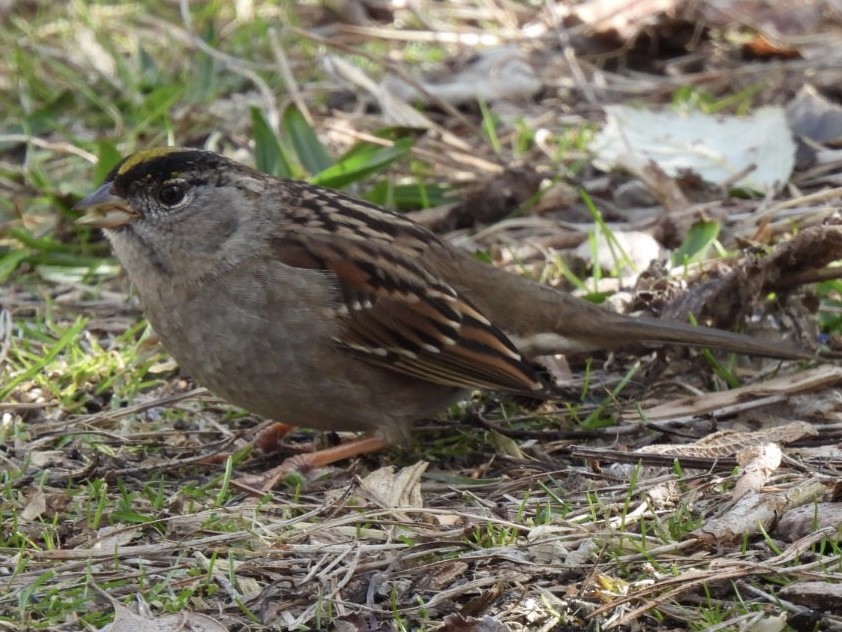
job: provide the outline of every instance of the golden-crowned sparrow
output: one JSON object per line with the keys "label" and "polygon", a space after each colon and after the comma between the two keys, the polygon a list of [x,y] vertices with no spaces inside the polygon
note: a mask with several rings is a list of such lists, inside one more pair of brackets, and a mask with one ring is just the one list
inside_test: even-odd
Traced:
{"label": "golden-crowned sparrow", "polygon": [[802,359],[806,354],[790,347],[723,331],[674,322],[623,316],[483,263],[451,247],[434,234],[406,218],[341,193],[305,183],[271,177],[211,152],[179,148],[144,150],[121,161],[98,190],[75,206],[88,212],[79,221],[104,229],[138,294],[146,315],[166,348],[189,374],[224,398],[251,411],[297,425],[322,429],[374,431],[388,441],[400,440],[415,421],[435,414],[473,388],[540,394],[548,390],[527,359],[537,355],[613,348],[640,341],[716,347],[749,354]]}

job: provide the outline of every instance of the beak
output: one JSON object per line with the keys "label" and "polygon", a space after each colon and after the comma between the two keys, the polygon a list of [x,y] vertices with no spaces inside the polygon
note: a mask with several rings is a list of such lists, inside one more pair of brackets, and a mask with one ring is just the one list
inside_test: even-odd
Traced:
{"label": "beak", "polygon": [[86,211],[84,215],[77,219],[75,223],[98,228],[113,229],[129,224],[140,215],[124,199],[113,193],[112,183],[107,182],[94,192],[74,205],[73,210]]}

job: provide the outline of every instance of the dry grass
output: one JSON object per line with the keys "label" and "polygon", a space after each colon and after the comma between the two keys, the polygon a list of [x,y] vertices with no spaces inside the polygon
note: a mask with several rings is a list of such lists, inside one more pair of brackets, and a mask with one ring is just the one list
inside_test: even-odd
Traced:
{"label": "dry grass", "polygon": [[[535,70],[541,93],[505,106],[434,104],[397,114],[424,117],[431,128],[416,138],[411,152],[354,183],[351,189],[403,208],[434,206],[446,199],[472,201],[454,216],[441,208],[416,215],[462,246],[482,248],[499,264],[588,295],[628,288],[628,278],[591,273],[568,254],[594,231],[647,231],[675,247],[701,218],[719,221],[722,250],[752,244],[752,254],[689,263],[683,273],[688,285],[758,282],[748,320],[758,335],[787,336],[806,344],[839,328],[840,290],[832,264],[840,231],[833,218],[841,194],[838,158],[800,169],[779,194],[763,199],[736,197],[688,180],[646,180],[646,173],[605,175],[592,166],[589,144],[606,104],[631,101],[650,108],[689,103],[710,111],[736,112],[789,101],[809,69],[814,85],[838,98],[840,70],[831,47],[825,57],[746,59],[737,40],[746,30],[709,27],[704,7],[681,7],[696,46],[676,57],[664,45],[682,32],[679,22],[656,18],[660,37],[635,47],[625,32],[617,43],[580,25],[562,32],[549,9],[505,0],[490,3],[451,1],[358,17],[362,3],[337,3],[339,15],[319,3],[218,2],[122,4],[13,2],[0,22],[0,41],[8,52],[0,67],[0,254],[0,620],[3,629],[91,630],[131,619],[119,604],[135,609],[134,632],[170,613],[208,615],[207,629],[410,630],[745,629],[787,621],[796,629],[840,629],[839,606],[799,590],[808,580],[838,584],[842,572],[834,497],[840,464],[840,373],[827,356],[802,366],[665,351],[572,358],[560,369],[581,396],[539,406],[481,396],[418,428],[409,447],[289,478],[282,488],[256,499],[230,484],[235,475],[263,470],[293,452],[348,438],[296,431],[274,456],[257,455],[250,446],[263,421],[221,403],[189,381],[156,345],[101,237],[73,228],[70,207],[122,152],[168,142],[206,145],[250,161],[257,138],[251,106],[283,130],[285,106],[294,102],[333,156],[374,135],[389,122],[352,67],[377,81],[388,73],[415,83],[423,71],[456,74],[471,53],[498,44],[517,45]],[[668,309],[681,284],[652,270],[639,281],[634,309]],[[795,41],[811,51],[827,45],[833,21]],[[764,258],[765,248],[800,232],[801,246]],[[494,207],[512,182],[523,212]],[[467,208],[490,214],[487,226],[457,227],[476,220]],[[703,437],[725,428],[740,434],[716,436],[716,452]],[[678,458],[663,445],[692,444]],[[753,470],[759,482],[736,498]],[[523,165],[511,181],[501,175],[511,165]],[[313,175],[305,161],[292,168]]]}

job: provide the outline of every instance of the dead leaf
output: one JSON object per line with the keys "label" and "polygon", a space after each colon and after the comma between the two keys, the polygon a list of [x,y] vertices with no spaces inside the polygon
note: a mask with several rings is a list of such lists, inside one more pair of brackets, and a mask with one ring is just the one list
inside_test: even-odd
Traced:
{"label": "dead leaf", "polygon": [[65,451],[59,450],[31,450],[28,455],[31,465],[37,468],[54,467],[56,463],[64,461]]}
{"label": "dead leaf", "polygon": [[798,581],[781,588],[780,595],[782,599],[807,607],[827,611],[839,611],[842,607],[842,585],[837,582],[823,581]]}
{"label": "dead leaf", "polygon": [[494,430],[489,431],[489,438],[495,449],[496,453],[515,459],[525,459],[526,457],[517,441]]}
{"label": "dead leaf", "polygon": [[71,500],[70,495],[63,493],[49,493],[42,489],[36,489],[29,495],[27,505],[19,516],[26,521],[33,521],[39,518],[51,519],[65,511]]}
{"label": "dead leaf", "polygon": [[40,490],[36,490],[30,494],[26,507],[25,507],[19,516],[26,521],[32,521],[36,519],[46,512],[47,505],[46,494]]}
{"label": "dead leaf", "polygon": [[781,494],[773,493],[766,493],[762,494],[754,491],[748,491],[736,504],[731,507],[725,515],[709,520],[700,528],[692,532],[689,536],[713,546],[729,546],[739,542],[742,538],[756,534],[762,529],[768,532],[785,510],[788,504],[788,499]]}
{"label": "dead leaf", "polygon": [[815,87],[810,84],[805,84],[799,91],[795,98],[787,105],[786,112],[787,119],[793,131],[802,136],[819,143],[836,145],[842,142],[842,106],[831,102],[817,91]]}
{"label": "dead leaf", "polygon": [[757,34],[750,41],[744,44],[742,48],[745,58],[750,60],[795,59],[800,58],[801,55],[797,48],[774,42],[762,34]]}
{"label": "dead leaf", "polygon": [[116,600],[110,599],[115,612],[115,616],[113,622],[101,628],[101,632],[226,632],[227,628],[208,616],[184,610],[178,613],[165,615],[157,618],[153,618],[136,614]]}
{"label": "dead leaf", "polygon": [[[825,484],[809,481],[786,490],[786,492],[780,491],[759,493],[754,491],[749,491],[728,509],[725,514],[707,521],[701,528],[690,535],[712,546],[722,547],[734,544],[746,537],[762,532],[769,533],[777,523],[779,519],[795,507],[808,505],[813,506],[826,492]],[[816,534],[815,528],[810,534]]]}
{"label": "dead leaf", "polygon": [[117,551],[119,547],[124,546],[139,538],[142,534],[142,529],[139,527],[127,527],[123,525],[105,526],[98,530],[95,541],[89,547],[94,550]]}
{"label": "dead leaf", "polygon": [[430,96],[453,105],[472,104],[478,101],[489,103],[500,101],[517,101],[531,98],[539,92],[543,86],[525,51],[514,45],[488,49],[473,58],[460,70],[454,73],[452,70],[442,71],[442,78],[438,81],[418,81],[421,91],[401,79],[390,77],[384,84],[388,91],[406,102],[430,102]]}
{"label": "dead leaf", "polygon": [[838,529],[842,524],[842,503],[836,502],[821,502],[819,503],[796,507],[786,512],[777,525],[774,535],[789,542],[795,541],[819,530],[832,527]]}
{"label": "dead leaf", "polygon": [[815,143],[831,147],[838,147],[842,142],[842,107],[827,100],[812,84],[805,84],[786,107],[786,115],[788,123],[799,139],[797,154],[797,164],[799,168],[805,168],[816,160],[818,153]]}
{"label": "dead leaf", "polygon": [[750,491],[759,491],[774,471],[780,466],[782,459],[782,452],[780,446],[775,443],[768,443],[758,446],[752,446],[744,449],[737,454],[737,461],[742,467],[742,471],[732,493],[732,499],[737,500]]}
{"label": "dead leaf", "polygon": [[606,106],[606,124],[594,139],[593,146],[596,153],[594,164],[607,172],[620,163],[629,152],[638,160],[651,160],[670,176],[677,177],[686,172],[695,173],[706,181],[722,186],[742,187],[763,192],[776,190],[788,181],[795,165],[795,148],[783,109],[778,107],[759,108],[750,117],[712,116],[698,112],[681,112],[644,110],[618,105]]}
{"label": "dead leaf", "polygon": [[420,486],[420,480],[429,463],[420,461],[414,465],[403,468],[396,472],[394,466],[389,466],[378,469],[367,476],[361,481],[361,488],[372,501],[384,508],[392,508],[407,507],[420,508],[424,506]]}
{"label": "dead leaf", "polygon": [[567,547],[562,540],[570,535],[569,528],[550,525],[539,525],[531,529],[527,535],[527,547],[533,562],[543,564],[557,564],[571,553]]}

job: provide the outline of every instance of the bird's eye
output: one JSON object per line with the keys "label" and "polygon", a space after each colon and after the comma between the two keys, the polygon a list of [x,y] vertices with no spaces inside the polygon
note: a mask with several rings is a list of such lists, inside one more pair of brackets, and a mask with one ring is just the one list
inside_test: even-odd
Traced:
{"label": "bird's eye", "polygon": [[168,207],[174,207],[183,202],[186,196],[187,184],[182,181],[170,181],[165,183],[157,190],[157,198],[159,202]]}

